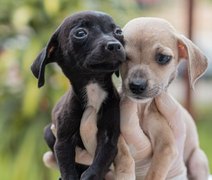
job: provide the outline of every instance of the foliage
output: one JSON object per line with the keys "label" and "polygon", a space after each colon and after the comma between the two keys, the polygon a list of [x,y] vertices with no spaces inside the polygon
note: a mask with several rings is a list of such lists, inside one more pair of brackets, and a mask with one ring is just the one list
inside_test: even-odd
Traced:
{"label": "foliage", "polygon": [[[48,150],[43,139],[43,129],[50,121],[51,110],[53,106],[59,98],[68,89],[69,85],[57,66],[48,66],[46,76],[46,86],[39,90],[37,87],[37,82],[30,70],[30,66],[40,50],[44,47],[50,36],[56,28],[62,21],[65,17],[77,11],[86,10],[97,10],[104,11],[113,16],[116,22],[123,26],[130,16],[124,18],[123,14],[127,13],[132,15],[136,9],[136,4],[126,0],[121,1],[104,0],[106,1],[96,0],[53,0],[19,0],[15,1],[11,0],[0,0],[0,61],[1,63],[0,70],[0,130],[1,134],[0,139],[0,179],[8,180],[43,179],[55,179],[59,176],[57,171],[48,171],[44,166],[42,162],[42,156],[44,152]],[[130,10],[129,6],[133,7]]]}
{"label": "foliage", "polygon": [[203,149],[207,156],[209,160],[210,170],[211,173],[212,171],[212,163],[211,165],[212,159],[212,147],[210,142],[211,142],[212,133],[211,129],[212,125],[211,116],[212,118],[212,113],[211,109],[212,105],[211,103],[203,105],[201,105],[197,106],[199,114],[198,115],[197,120],[197,124],[199,136],[200,144],[201,148]]}

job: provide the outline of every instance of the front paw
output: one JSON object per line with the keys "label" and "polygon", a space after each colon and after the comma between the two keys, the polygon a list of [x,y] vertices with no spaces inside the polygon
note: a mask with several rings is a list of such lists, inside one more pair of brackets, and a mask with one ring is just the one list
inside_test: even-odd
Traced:
{"label": "front paw", "polygon": [[68,177],[64,178],[61,177],[57,180],[79,180],[79,177],[73,176]]}
{"label": "front paw", "polygon": [[101,179],[96,173],[93,169],[89,168],[81,175],[81,176],[80,180],[101,180]]}

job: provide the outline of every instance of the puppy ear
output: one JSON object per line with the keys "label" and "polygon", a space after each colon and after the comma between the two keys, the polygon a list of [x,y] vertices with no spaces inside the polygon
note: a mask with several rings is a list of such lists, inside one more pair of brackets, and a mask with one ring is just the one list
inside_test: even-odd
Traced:
{"label": "puppy ear", "polygon": [[119,76],[119,70],[117,70],[116,72],[115,70],[115,74],[118,78]]}
{"label": "puppy ear", "polygon": [[34,75],[38,80],[38,86],[39,88],[43,86],[45,82],[45,66],[49,63],[55,62],[56,60],[56,52],[58,49],[58,29],[52,36],[49,41],[46,47],[42,50],[34,61],[32,65],[31,66],[31,70]]}
{"label": "puppy ear", "polygon": [[207,68],[208,64],[207,59],[199,48],[191,41],[184,36],[182,35],[181,34],[178,40],[178,49],[179,59],[184,59],[188,60],[188,69],[190,85],[193,89],[194,88],[195,82],[203,75]]}

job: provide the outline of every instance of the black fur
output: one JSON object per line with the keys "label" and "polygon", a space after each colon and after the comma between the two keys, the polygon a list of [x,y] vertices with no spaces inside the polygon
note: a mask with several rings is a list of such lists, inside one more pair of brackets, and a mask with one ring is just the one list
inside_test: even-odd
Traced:
{"label": "black fur", "polygon": [[64,95],[54,109],[52,118],[57,130],[57,138],[54,137],[49,126],[45,130],[45,140],[55,154],[63,180],[75,180],[79,179],[79,175],[76,169],[79,166],[75,164],[75,148],[77,145],[82,147],[83,145],[80,137],[79,130],[81,118],[86,106],[87,99],[84,93],[86,85],[91,82],[96,82],[101,88],[109,94],[106,99],[102,104],[97,116],[97,125],[98,129],[97,138],[97,146],[93,163],[82,175],[81,179],[92,179],[99,180],[103,179],[117,152],[117,142],[120,131],[120,123],[119,96],[112,82],[112,74],[118,71],[119,66],[125,59],[125,55],[123,45],[123,37],[120,29],[114,22],[111,17],[104,13],[92,11],[84,11],[73,15],[65,19],[64,21],[52,36],[48,44],[42,51],[34,62],[31,68],[32,72],[38,79],[38,86],[40,87],[44,85],[45,66],[49,63],[56,62],[61,68],[66,77],[71,81],[72,89],[65,95]]}

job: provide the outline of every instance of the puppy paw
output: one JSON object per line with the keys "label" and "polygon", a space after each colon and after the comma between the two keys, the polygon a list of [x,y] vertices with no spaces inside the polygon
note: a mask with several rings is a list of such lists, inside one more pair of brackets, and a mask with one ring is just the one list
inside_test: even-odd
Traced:
{"label": "puppy paw", "polygon": [[93,169],[89,168],[81,175],[81,176],[80,180],[100,180],[101,179],[96,173]]}

